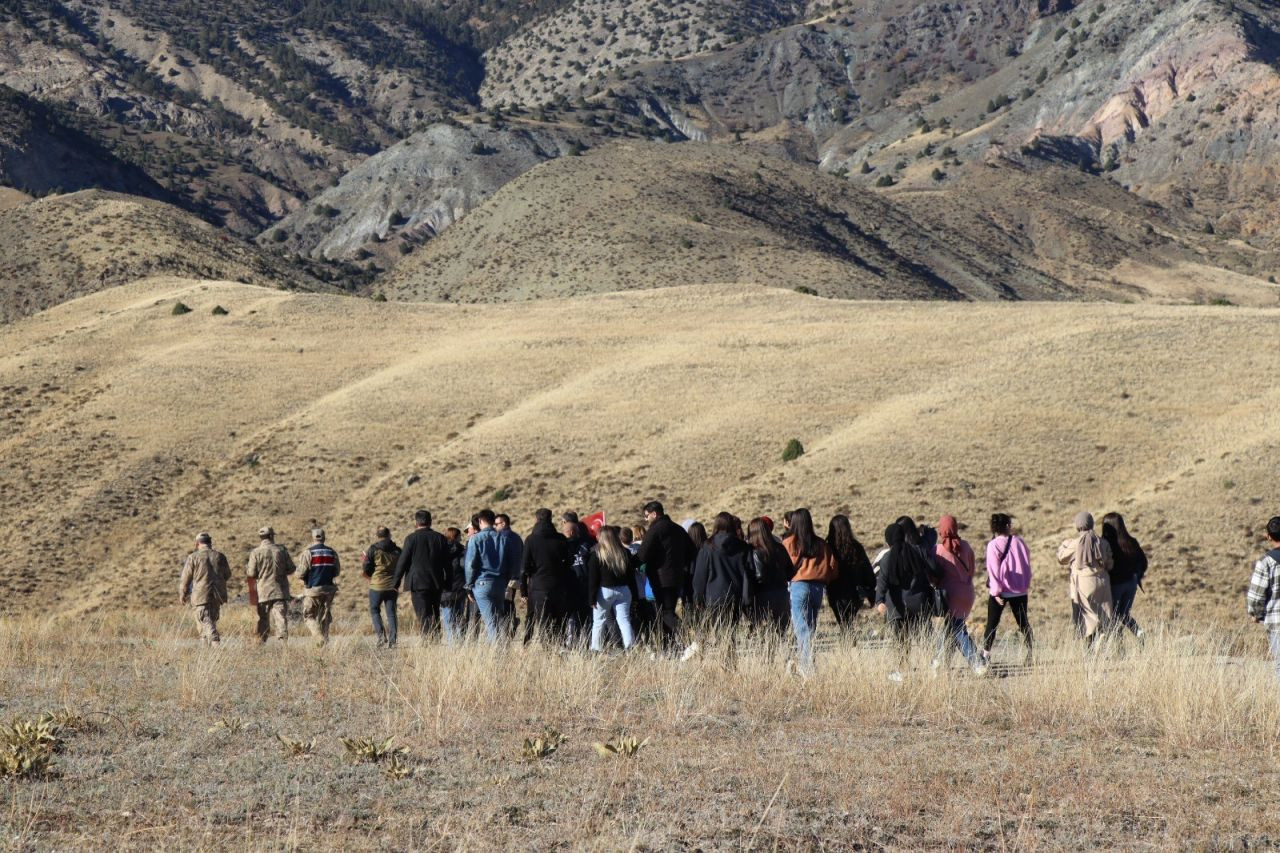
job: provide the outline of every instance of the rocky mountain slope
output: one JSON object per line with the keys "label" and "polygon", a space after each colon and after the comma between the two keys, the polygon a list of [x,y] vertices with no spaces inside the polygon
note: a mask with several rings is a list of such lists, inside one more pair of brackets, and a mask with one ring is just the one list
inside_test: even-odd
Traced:
{"label": "rocky mountain slope", "polygon": [[95,189],[67,195],[51,196],[8,207],[0,204],[0,244],[6,247],[0,259],[0,324],[84,295],[149,276],[165,274],[234,280],[266,286],[323,288],[316,280],[237,238],[167,204]]}

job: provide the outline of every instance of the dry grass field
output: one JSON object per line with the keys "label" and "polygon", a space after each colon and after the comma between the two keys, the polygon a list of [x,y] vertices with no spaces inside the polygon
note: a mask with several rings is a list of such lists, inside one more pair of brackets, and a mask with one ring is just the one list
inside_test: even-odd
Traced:
{"label": "dry grass field", "polygon": [[[709,285],[490,306],[388,303],[219,282],[158,277],[95,293],[11,324],[0,338],[0,611],[0,722],[56,711],[68,715],[52,777],[2,783],[0,849],[119,848],[528,849],[1223,848],[1275,843],[1280,706],[1259,629],[1243,618],[1243,594],[1266,518],[1277,511],[1274,484],[1280,413],[1275,309],[1210,306],[827,301],[773,288]],[[904,685],[886,683],[890,660],[864,616],[857,645],[823,625],[816,677],[788,677],[781,655],[744,641],[733,664],[714,641],[690,664],[477,646],[453,650],[407,641],[393,654],[374,651],[356,564],[376,525],[388,522],[401,540],[413,509],[431,507],[443,527],[491,504],[525,530],[536,506],[605,512],[624,523],[655,496],[678,518],[813,507],[819,524],[843,510],[871,549],[892,517],[957,514],[978,546],[990,511],[1012,511],[1033,550],[1039,665],[1024,672],[1013,634],[1002,632],[994,678],[928,677],[928,650],[918,650]],[[260,524],[272,524],[295,550],[320,522],[348,565],[332,644],[255,648],[237,576],[219,650],[201,648],[189,613],[175,604],[178,565],[196,531],[207,528],[238,570]],[[1078,508],[1124,511],[1153,560],[1136,612],[1152,639],[1087,660],[1066,633],[1066,581],[1051,556]],[[351,764],[340,737],[390,738],[408,752],[394,764]],[[525,761],[522,744],[551,727],[569,738],[552,755]],[[591,745],[625,735],[651,740],[634,758],[599,756]],[[276,736],[315,744],[310,756],[285,757]],[[808,451],[789,464],[780,455],[792,437]]]}
{"label": "dry grass field", "polygon": [[[780,657],[745,643],[734,667],[713,653],[687,664],[630,657],[561,656],[539,649],[404,645],[394,652],[376,652],[367,638],[341,637],[323,651],[295,640],[287,646],[250,646],[247,607],[228,609],[224,647],[210,652],[194,642],[186,615],[107,615],[78,620],[8,619],[0,623],[0,715],[27,718],[51,709],[71,718],[51,778],[0,784],[0,847],[18,850],[98,847],[105,840],[115,849],[342,849],[827,850],[933,848],[986,849],[1243,849],[1275,843],[1280,819],[1268,805],[1279,793],[1280,702],[1269,666],[1223,657],[1239,645],[1231,635],[1157,636],[1141,651],[1087,660],[1044,631],[1037,670],[978,680],[957,670],[929,679],[921,655],[902,686],[885,684],[889,653],[869,643],[825,642],[812,680],[788,677]],[[340,738],[390,738],[407,752],[395,762],[352,763]],[[629,736],[650,742],[632,757],[598,755],[592,744]],[[551,728],[568,738],[550,755],[526,758],[524,743]],[[313,746],[309,755],[286,756],[276,735]]]}

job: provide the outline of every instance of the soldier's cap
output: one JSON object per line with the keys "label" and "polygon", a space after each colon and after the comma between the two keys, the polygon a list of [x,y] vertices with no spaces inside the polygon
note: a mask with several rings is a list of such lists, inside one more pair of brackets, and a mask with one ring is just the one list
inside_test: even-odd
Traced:
{"label": "soldier's cap", "polygon": [[325,541],[325,532],[323,528],[314,528],[312,532],[313,539],[318,542],[322,542]]}
{"label": "soldier's cap", "polygon": [[274,537],[275,533],[274,529],[270,526],[265,526],[259,529],[258,535],[262,538]]}

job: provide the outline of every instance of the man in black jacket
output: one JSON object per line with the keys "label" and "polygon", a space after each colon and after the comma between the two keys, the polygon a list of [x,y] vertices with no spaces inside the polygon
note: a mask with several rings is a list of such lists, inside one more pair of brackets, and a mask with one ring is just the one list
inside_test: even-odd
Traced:
{"label": "man in black jacket", "polygon": [[528,645],[537,629],[555,642],[564,641],[570,608],[571,570],[572,551],[570,541],[554,527],[551,510],[543,508],[536,511],[534,527],[524,543],[521,574],[522,595],[527,599],[527,617],[524,643]]}
{"label": "man in black jacket", "polygon": [[696,556],[695,547],[687,532],[665,514],[662,504],[652,500],[642,508],[648,527],[637,556],[638,561],[646,566],[646,575],[650,581],[659,611],[662,630],[662,648],[669,653],[677,652],[679,645],[680,620],[676,613],[676,605],[680,597],[691,564]]}
{"label": "man in black jacket", "polygon": [[393,588],[398,589],[407,576],[407,584],[422,633],[437,632],[440,618],[441,595],[447,588],[451,558],[449,546],[444,536],[431,528],[431,513],[420,509],[415,515],[415,531],[404,539],[402,552],[397,562]]}

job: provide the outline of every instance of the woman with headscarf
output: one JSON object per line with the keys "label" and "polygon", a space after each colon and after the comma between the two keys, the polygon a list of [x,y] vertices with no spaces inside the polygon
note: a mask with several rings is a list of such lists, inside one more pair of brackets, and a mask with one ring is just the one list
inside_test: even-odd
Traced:
{"label": "woman with headscarf", "polygon": [[1075,518],[1076,536],[1065,540],[1058,549],[1058,557],[1061,565],[1070,567],[1070,586],[1071,600],[1079,609],[1083,622],[1085,639],[1090,647],[1094,644],[1100,627],[1104,632],[1110,629],[1113,616],[1112,594],[1109,575],[1113,565],[1113,558],[1109,544],[1094,532],[1094,519],[1090,513],[1081,511]]}
{"label": "woman with headscarf", "polygon": [[940,635],[938,652],[931,665],[935,673],[948,667],[954,650],[959,650],[976,674],[986,674],[987,665],[978,652],[966,628],[966,621],[975,602],[973,583],[975,568],[975,557],[972,547],[959,536],[957,519],[951,515],[944,515],[939,521],[935,560],[940,576],[940,587],[944,591],[947,604],[947,612],[942,614],[943,630]]}
{"label": "woman with headscarf", "polygon": [[889,681],[899,682],[903,680],[902,670],[908,659],[912,636],[926,629],[932,609],[933,593],[931,578],[936,572],[931,556],[932,550],[926,552],[920,533],[911,519],[905,517],[886,528],[885,537],[889,552],[881,558],[876,587],[876,608],[885,618],[890,633],[896,642],[898,655],[897,668],[889,673]]}

